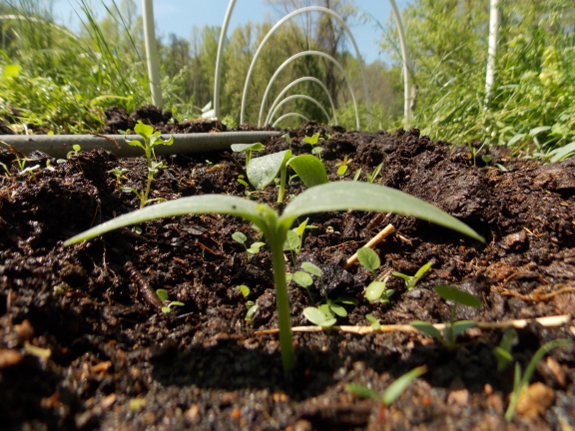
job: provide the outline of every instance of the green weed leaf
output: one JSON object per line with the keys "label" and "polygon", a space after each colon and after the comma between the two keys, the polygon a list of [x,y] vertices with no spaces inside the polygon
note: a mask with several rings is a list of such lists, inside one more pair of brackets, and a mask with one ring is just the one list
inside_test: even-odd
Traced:
{"label": "green weed leaf", "polygon": [[390,385],[385,392],[383,397],[383,401],[386,406],[388,406],[410,385],[413,380],[422,375],[427,371],[427,367],[425,365],[416,368],[401,376]]}
{"label": "green weed leaf", "polygon": [[442,285],[434,286],[434,290],[438,293],[440,297],[446,300],[450,300],[463,305],[477,308],[482,305],[481,299],[475,296],[451,286]]}
{"label": "green weed leaf", "polygon": [[431,324],[427,322],[421,321],[414,321],[409,324],[418,330],[438,340],[443,340],[443,338],[441,332]]}
{"label": "green weed leaf", "polygon": [[311,187],[328,182],[327,173],[324,165],[318,158],[311,155],[300,155],[289,160],[288,165],[292,167],[297,174],[307,187]]}

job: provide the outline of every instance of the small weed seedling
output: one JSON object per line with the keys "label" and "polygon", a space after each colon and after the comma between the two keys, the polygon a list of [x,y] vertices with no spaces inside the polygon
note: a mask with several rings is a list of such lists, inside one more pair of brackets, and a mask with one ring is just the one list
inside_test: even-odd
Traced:
{"label": "small weed seedling", "polygon": [[370,173],[366,173],[366,178],[368,183],[374,183],[376,178],[379,174],[382,168],[383,164],[383,162],[377,166],[371,174]]}
{"label": "small weed seedling", "polygon": [[395,380],[386,390],[382,396],[374,390],[370,389],[363,385],[356,383],[350,383],[345,386],[345,390],[362,398],[368,398],[378,400],[387,407],[391,405],[411,383],[413,380],[427,372],[427,368],[424,364],[423,366],[417,367]]}
{"label": "small weed seedling", "polygon": [[389,298],[393,295],[394,291],[393,289],[387,289],[386,285],[387,277],[382,281],[377,280],[377,270],[381,265],[380,258],[374,250],[366,247],[361,247],[357,253],[359,262],[366,270],[372,273],[374,280],[368,286],[365,293],[366,299],[370,302],[374,302],[389,303]]}
{"label": "small weed seedling", "polygon": [[242,296],[246,299],[246,305],[248,308],[244,320],[248,323],[253,323],[255,315],[258,309],[258,305],[252,301],[247,299],[250,293],[249,287],[245,285],[241,285],[236,288],[241,292]]}
{"label": "small weed seedling", "polygon": [[254,143],[250,144],[231,144],[231,148],[233,152],[245,152],[245,165],[246,169],[252,159],[252,153],[256,151],[261,151],[265,149],[264,145],[260,143]]}
{"label": "small weed seedling", "polygon": [[81,152],[81,146],[77,144],[75,144],[72,146],[72,150],[67,153],[67,158],[69,158],[73,155],[79,155]]}
{"label": "small weed seedling", "polygon": [[[306,307],[303,312],[304,316],[311,322],[318,326],[325,327],[333,326],[336,322],[336,316],[347,317],[348,314],[343,305],[357,305],[357,299],[341,296],[334,300],[332,300],[326,296],[326,303],[322,304],[317,307]],[[316,275],[323,287],[323,278],[322,280],[323,271],[311,262],[304,262],[301,267],[308,272],[300,271],[294,273],[292,279],[298,284],[306,288],[311,301],[315,301],[309,287],[314,284],[310,274]]]}
{"label": "small weed seedling", "polygon": [[126,140],[127,144],[140,147],[144,150],[148,168],[147,183],[145,190],[140,192],[133,188],[129,187],[122,187],[123,190],[132,192],[137,195],[140,200],[140,208],[142,208],[148,203],[153,201],[164,200],[162,199],[148,199],[154,175],[158,172],[158,169],[163,167],[162,163],[157,161],[155,156],[154,147],[160,145],[172,145],[174,141],[174,137],[172,135],[169,140],[165,141],[159,138],[160,132],[155,132],[153,127],[143,123],[139,120],[137,124],[134,128],[134,131],[144,138],[144,144],[137,140]]}
{"label": "small weed seedling", "polygon": [[348,165],[353,161],[353,159],[349,159],[346,155],[343,161],[336,163],[335,167],[338,167],[337,171],[337,175],[344,176],[347,171],[349,167]]}
{"label": "small weed seedling", "polygon": [[405,282],[408,290],[413,289],[419,281],[425,274],[430,268],[433,262],[429,262],[424,265],[418,270],[414,276],[410,276],[399,272],[392,272],[392,275],[397,276],[395,277],[402,278]]}
{"label": "small weed seedling", "polygon": [[312,135],[313,136],[303,138],[303,142],[308,143],[312,146],[312,154],[316,155],[321,158],[321,155],[324,150],[325,149],[317,144],[325,139],[321,138],[319,132]]}
{"label": "small weed seedling", "polygon": [[93,238],[115,229],[156,219],[188,214],[226,214],[239,216],[256,225],[265,237],[271,252],[276,294],[276,303],[278,311],[279,333],[282,361],[285,370],[291,370],[294,365],[294,350],[292,342],[291,320],[286,278],[285,263],[283,246],[289,230],[296,219],[310,213],[347,210],[355,210],[398,213],[415,216],[458,231],[480,241],[485,240],[468,226],[437,208],[419,199],[397,190],[378,185],[348,181],[324,184],[308,189],[296,197],[285,207],[284,212],[280,215],[270,206],[234,196],[222,195],[204,195],[187,197],[147,207],[115,218],[68,239],[64,244],[69,245]]}
{"label": "small weed seedling", "polygon": [[164,305],[162,306],[161,311],[164,313],[168,313],[170,312],[172,307],[175,306],[184,306],[185,304],[181,302],[177,301],[169,301],[168,296],[168,292],[164,289],[157,289],[156,293],[158,297]]}
{"label": "small weed seedling", "polygon": [[381,324],[379,320],[374,316],[371,314],[367,314],[365,317],[370,323],[371,328],[375,331],[379,330],[381,326]]}
{"label": "small weed seedling", "polygon": [[493,352],[497,358],[498,364],[497,370],[500,372],[504,370],[512,359],[511,351],[514,344],[516,344],[518,340],[517,331],[513,328],[508,328],[504,333],[501,341],[499,345],[493,349]]}
{"label": "small weed seedling", "polygon": [[301,250],[303,243],[303,237],[306,229],[318,229],[314,226],[308,226],[309,219],[305,219],[298,227],[288,230],[286,240],[283,247],[284,251],[289,251],[291,254],[293,264],[296,265],[295,261],[295,257]]}
{"label": "small weed seedling", "polygon": [[125,173],[129,172],[129,169],[123,168],[115,168],[110,170],[109,169],[108,173],[113,173],[116,177],[116,185],[119,186],[121,185],[122,178]]}
{"label": "small weed seedling", "polygon": [[476,326],[477,322],[468,320],[462,321],[455,321],[457,304],[474,307],[481,307],[481,300],[477,297],[451,286],[439,285],[434,288],[441,298],[455,303],[451,309],[450,323],[445,325],[443,336],[439,330],[429,323],[421,321],[414,321],[409,324],[418,330],[434,338],[446,347],[451,349],[456,347],[456,337],[468,329]]}
{"label": "small weed seedling", "polygon": [[250,247],[247,246],[247,239],[246,235],[239,231],[232,234],[232,238],[237,242],[243,245],[246,251],[247,255],[247,261],[249,262],[254,255],[258,253],[265,244],[264,242],[256,242],[252,243]]}
{"label": "small weed seedling", "polygon": [[511,422],[520,396],[522,392],[527,386],[536,368],[538,362],[551,350],[557,347],[574,345],[572,341],[568,339],[558,339],[549,342],[540,347],[533,356],[524,372],[523,377],[521,374],[521,365],[516,361],[515,367],[513,392],[511,394],[509,404],[505,414],[505,418],[507,422]]}

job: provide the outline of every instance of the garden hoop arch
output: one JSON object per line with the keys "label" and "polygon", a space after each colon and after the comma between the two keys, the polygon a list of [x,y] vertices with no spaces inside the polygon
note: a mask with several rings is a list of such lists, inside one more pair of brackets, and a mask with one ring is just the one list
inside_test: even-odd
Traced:
{"label": "garden hoop arch", "polygon": [[[291,95],[285,98],[279,103],[277,105],[274,110],[270,115],[270,120],[274,116],[279,108],[284,104],[292,100],[297,99],[304,99],[309,101],[313,103],[320,108],[326,117],[329,124],[332,120],[327,111],[321,103],[316,99],[310,96],[305,95],[301,94],[297,94],[295,95]],[[259,125],[258,123],[258,127],[260,127]]]}

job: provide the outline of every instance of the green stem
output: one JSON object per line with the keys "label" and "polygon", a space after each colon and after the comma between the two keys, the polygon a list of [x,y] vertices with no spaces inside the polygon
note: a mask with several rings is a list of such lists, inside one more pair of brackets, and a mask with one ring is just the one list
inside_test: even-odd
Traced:
{"label": "green stem", "polygon": [[286,181],[287,171],[287,165],[283,164],[280,169],[280,183],[278,197],[277,201],[278,203],[282,203],[284,198]]}
{"label": "green stem", "polygon": [[141,204],[140,208],[143,208],[147,203],[149,194],[151,189],[151,185],[153,180],[153,172],[149,171],[148,172],[148,176],[146,189],[141,200]]}
{"label": "green stem", "polygon": [[294,367],[295,355],[292,340],[291,320],[289,300],[285,272],[285,265],[283,253],[283,241],[279,238],[268,238],[268,242],[271,250],[275,284],[276,290],[276,297],[281,355],[284,371],[289,371]]}

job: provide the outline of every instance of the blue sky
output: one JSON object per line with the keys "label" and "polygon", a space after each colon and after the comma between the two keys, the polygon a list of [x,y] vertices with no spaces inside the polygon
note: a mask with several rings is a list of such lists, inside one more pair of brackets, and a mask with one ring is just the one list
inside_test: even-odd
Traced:
{"label": "blue sky", "polygon": [[[157,35],[166,37],[170,32],[189,39],[191,29],[194,24],[200,27],[206,24],[211,25],[222,25],[229,0],[154,0],[154,11]],[[349,26],[356,40],[362,56],[367,63],[380,59],[388,62],[387,56],[380,52],[378,41],[381,35],[381,30],[375,27],[373,23]],[[237,0],[227,34],[231,34],[234,27],[249,20],[256,21],[261,21],[268,15],[274,18],[274,23],[278,19],[273,9],[268,6],[264,0]],[[353,3],[362,11],[372,15],[383,25],[387,25],[391,13],[390,0],[354,0]],[[76,4],[76,0],[57,0],[54,6],[54,11],[59,23],[66,24],[74,30],[78,24],[73,9]],[[395,0],[400,11],[409,4],[409,0]],[[96,8],[100,1],[94,0],[93,3]],[[141,6],[141,0],[136,0],[137,4]],[[118,4],[122,1],[117,0]]]}

